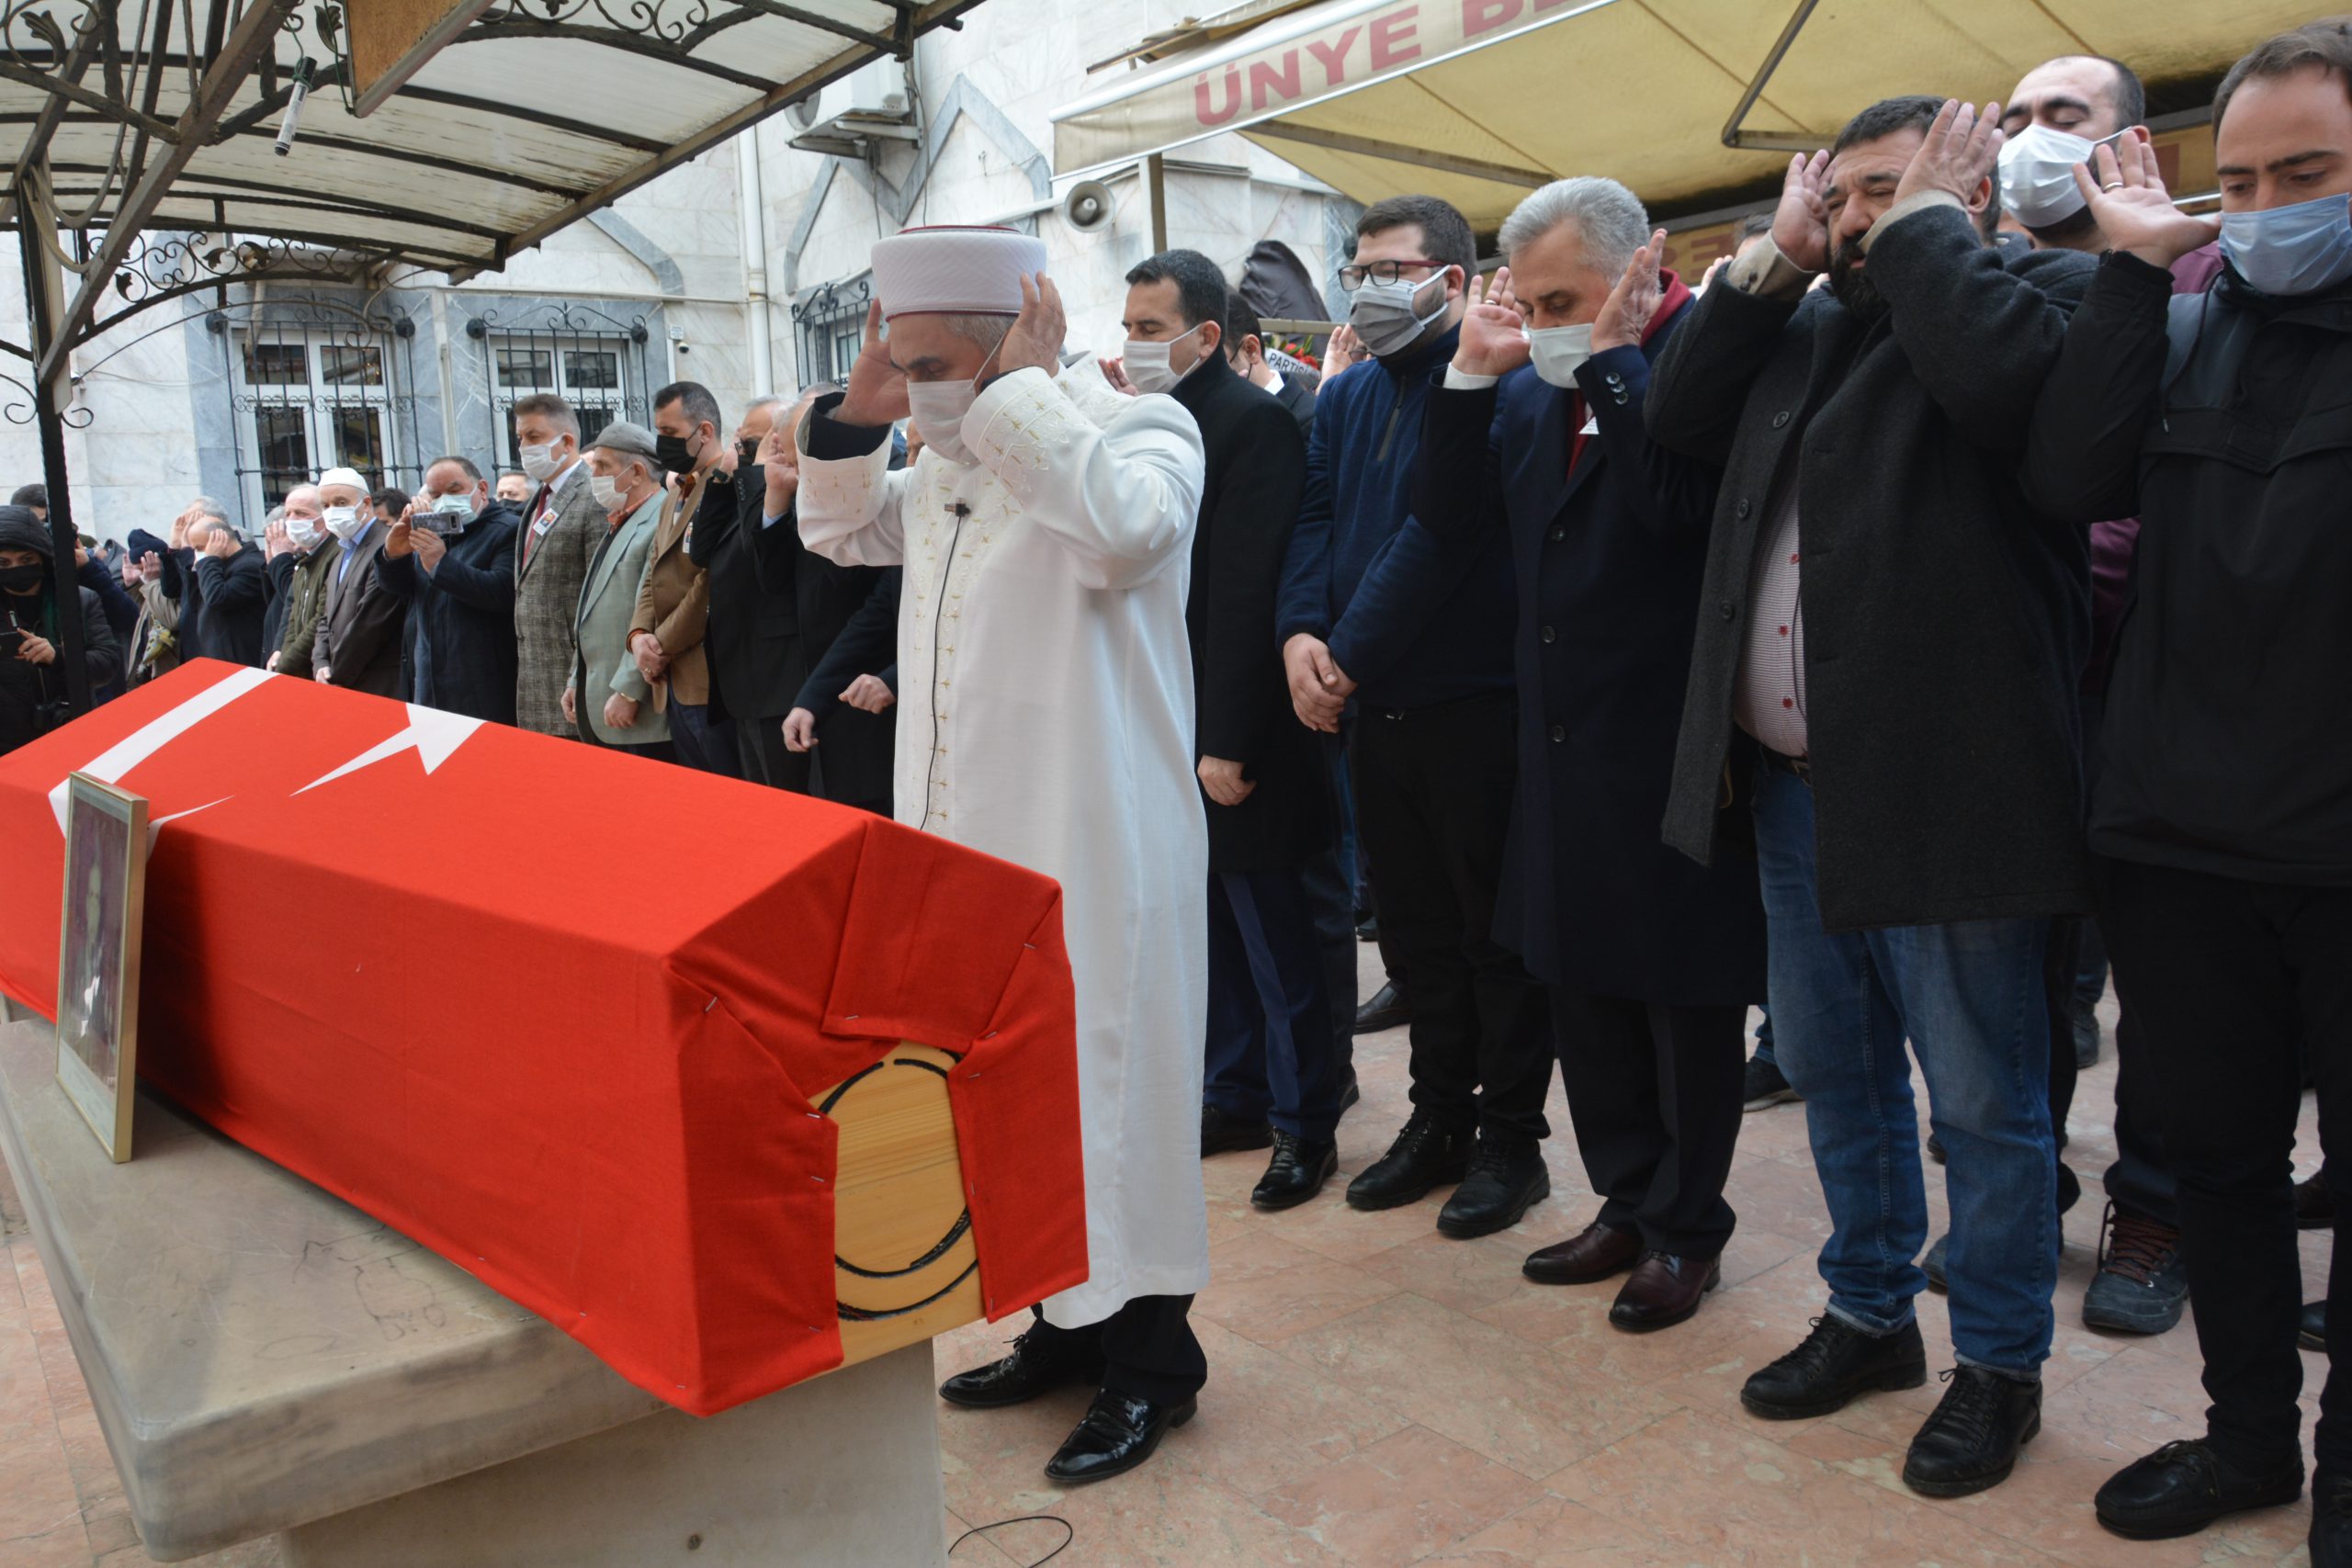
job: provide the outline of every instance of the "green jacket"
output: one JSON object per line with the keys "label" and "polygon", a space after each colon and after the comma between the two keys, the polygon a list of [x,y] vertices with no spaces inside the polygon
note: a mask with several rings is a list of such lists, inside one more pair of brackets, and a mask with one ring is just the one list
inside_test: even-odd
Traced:
{"label": "green jacket", "polygon": [[298,564],[287,588],[289,602],[279,645],[277,672],[301,678],[313,678],[311,652],[323,609],[330,570],[344,547],[340,541],[329,536]]}

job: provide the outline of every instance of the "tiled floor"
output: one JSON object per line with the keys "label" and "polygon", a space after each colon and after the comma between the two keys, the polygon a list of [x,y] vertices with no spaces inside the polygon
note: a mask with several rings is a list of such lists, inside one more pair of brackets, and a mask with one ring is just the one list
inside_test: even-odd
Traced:
{"label": "tiled floor", "polygon": [[[1216,1279],[1194,1310],[1212,1371],[1198,1416],[1134,1475],[1077,1493],[1051,1488],[1039,1468],[1084,1406],[1076,1392],[1009,1411],[941,1411],[949,1529],[1035,1513],[1059,1516],[1077,1534],[1054,1568],[1399,1568],[1408,1563],[1508,1568],[1668,1564],[2176,1564],[2302,1562],[2303,1508],[2274,1510],[2173,1543],[2130,1544],[2099,1530],[2088,1508],[2095,1486],[2120,1462],[2201,1426],[2194,1337],[2188,1325],[2154,1341],[2100,1337],[2078,1324],[2103,1202],[2097,1179],[2111,1156],[2112,1058],[2083,1077],[2067,1156],[2086,1190],[2067,1220],[2056,1351],[2047,1370],[2044,1430],[2008,1484],[1957,1504],[1917,1499],[1896,1479],[1905,1447],[1939,1388],[1869,1400],[1825,1420],[1770,1426],[1747,1418],[1736,1401],[1744,1376],[1792,1344],[1824,1299],[1811,1255],[1826,1227],[1797,1106],[1747,1116],[1730,1188],[1741,1225],[1724,1261],[1725,1286],[1690,1325],[1654,1337],[1623,1336],[1604,1322],[1611,1288],[1539,1290],[1519,1278],[1521,1255],[1578,1228],[1593,1209],[1555,1090],[1549,1155],[1555,1194],[1511,1234],[1459,1244],[1433,1233],[1434,1203],[1377,1214],[1348,1211],[1335,1187],[1307,1208],[1265,1216],[1246,1202],[1262,1156],[1232,1155],[1206,1162]],[[33,1247],[0,1176],[10,1268],[0,1271],[0,1568],[133,1568],[149,1561],[140,1548]],[[1395,1032],[1358,1042],[1365,1099],[1341,1128],[1344,1172],[1375,1158],[1405,1112],[1404,1038]],[[954,1564],[1030,1564],[1062,1540],[1060,1525],[1033,1521],[963,1542]],[[973,1325],[938,1342],[943,1374],[992,1357],[1010,1328]],[[200,1560],[213,1568],[275,1568],[277,1555],[264,1543]],[[1948,1349],[1941,1298],[1924,1297],[1920,1313],[1934,1358]],[[2324,1280],[2328,1243],[2311,1236],[2303,1247],[2309,1289]],[[2307,1115],[2302,1168],[2317,1163]],[[2324,1363],[2305,1357],[2313,1393]]]}

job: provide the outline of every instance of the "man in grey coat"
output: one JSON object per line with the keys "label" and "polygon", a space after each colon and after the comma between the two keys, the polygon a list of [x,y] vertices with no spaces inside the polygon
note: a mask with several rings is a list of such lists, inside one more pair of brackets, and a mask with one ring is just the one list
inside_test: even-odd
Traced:
{"label": "man in grey coat", "polygon": [[650,685],[628,652],[629,632],[663,500],[653,435],[642,426],[617,421],[606,425],[585,454],[591,486],[608,524],[586,569],[574,620],[574,671],[561,696],[561,714],[585,740],[665,761],[674,760],[665,715],[650,703]]}

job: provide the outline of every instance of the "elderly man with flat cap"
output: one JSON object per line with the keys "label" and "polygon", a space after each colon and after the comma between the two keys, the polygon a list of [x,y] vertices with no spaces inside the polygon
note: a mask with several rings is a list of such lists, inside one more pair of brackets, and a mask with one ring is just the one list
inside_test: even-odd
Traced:
{"label": "elderly man with flat cap", "polygon": [[[877,243],[872,257],[876,299],[845,393],[821,400],[799,428],[798,527],[808,548],[845,565],[905,566],[899,632],[898,819],[1058,878],[1075,986],[1090,1279],[1049,1299],[1010,1356],[947,1381],[942,1397],[967,1406],[1011,1405],[1071,1382],[1100,1385],[1089,1412],[1046,1468],[1051,1480],[1086,1483],[1133,1469],[1192,1414],[1207,1369],[1185,1314],[1209,1273],[1198,1136],[1206,1000],[1206,831],[1193,773],[1193,680],[1185,620],[1191,543],[1204,473],[1203,440],[1190,413],[1167,396],[1119,397],[1089,359],[1061,367],[1064,311],[1038,240],[1002,229],[911,230]],[[902,472],[888,472],[890,425],[910,415],[924,449]]]}

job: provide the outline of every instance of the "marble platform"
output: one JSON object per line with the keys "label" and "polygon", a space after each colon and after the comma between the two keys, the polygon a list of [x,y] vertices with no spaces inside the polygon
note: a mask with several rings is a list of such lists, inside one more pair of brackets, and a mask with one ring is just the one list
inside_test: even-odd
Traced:
{"label": "marble platform", "polygon": [[563,1334],[400,1235],[151,1097],[141,1097],[130,1163],[113,1167],[51,1077],[52,1036],[44,1022],[0,1025],[0,1140],[139,1534],[151,1557],[167,1562],[276,1534],[285,1562],[352,1568],[517,1568],[528,1564],[937,1562],[943,1557],[941,1483],[928,1347],[918,1345],[698,1423],[628,1384]]}

